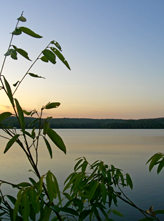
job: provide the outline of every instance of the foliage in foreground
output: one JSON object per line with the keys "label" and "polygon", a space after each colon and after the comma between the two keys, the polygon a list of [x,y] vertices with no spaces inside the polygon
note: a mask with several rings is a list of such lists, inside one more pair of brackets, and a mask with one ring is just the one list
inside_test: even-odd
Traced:
{"label": "foliage in foreground", "polygon": [[[69,69],[71,68],[61,52],[61,47],[58,42],[52,40],[47,46],[38,56],[34,62],[32,63],[22,79],[13,84],[14,91],[5,76],[2,74],[6,59],[9,55],[12,59],[17,60],[19,54],[29,61],[30,59],[28,53],[24,50],[12,44],[13,37],[23,33],[38,39],[42,37],[26,27],[22,26],[18,26],[19,22],[26,22],[26,18],[22,14],[18,19],[15,30],[13,31],[10,43],[4,59],[0,73],[1,90],[4,91],[8,98],[12,107],[13,113],[9,112],[0,113],[0,126],[7,136],[0,137],[8,140],[3,153],[7,153],[15,142],[20,147],[20,151],[24,152],[36,176],[35,180],[29,176],[29,182],[22,182],[18,184],[10,183],[0,179],[1,185],[9,185],[17,189],[17,196],[5,195],[0,189],[0,220],[11,220],[15,221],[24,220],[26,221],[31,220],[49,220],[53,221],[58,220],[77,220],[81,221],[85,219],[90,220],[105,220],[112,221],[110,214],[112,213],[123,218],[123,216],[120,212],[112,208],[113,203],[117,206],[118,198],[133,207],[139,210],[145,217],[141,221],[154,220],[159,220],[156,215],[164,212],[164,210],[153,211],[153,207],[146,211],[139,208],[123,193],[122,188],[129,186],[132,190],[133,184],[129,174],[123,174],[122,170],[117,168],[112,165],[108,166],[101,161],[97,161],[91,164],[84,157],[77,159],[77,163],[75,164],[73,173],[70,174],[66,180],[64,190],[60,192],[57,180],[54,174],[50,171],[43,175],[40,174],[38,167],[38,160],[39,140],[43,139],[51,159],[52,157],[52,149],[49,140],[51,140],[56,147],[66,154],[66,147],[61,137],[51,128],[47,118],[42,121],[42,117],[43,111],[49,109],[56,108],[61,104],[58,102],[49,102],[41,108],[40,112],[33,110],[29,112],[22,109],[21,104],[15,96],[15,93],[26,76],[37,78],[43,78],[31,72],[33,65],[39,60],[46,62],[56,63],[56,56]],[[12,116],[16,116],[21,131],[13,127],[6,127],[2,121]],[[163,167],[163,155],[159,154],[151,157],[150,170],[155,164],[159,164],[158,171],[159,173]],[[37,121],[40,127],[36,131],[34,125],[30,133],[25,124],[25,115],[30,116],[36,116],[35,122],[30,122],[30,127]]]}

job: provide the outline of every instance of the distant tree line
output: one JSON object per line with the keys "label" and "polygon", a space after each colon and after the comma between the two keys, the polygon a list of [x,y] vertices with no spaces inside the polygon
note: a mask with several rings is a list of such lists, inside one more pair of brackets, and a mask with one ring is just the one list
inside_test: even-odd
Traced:
{"label": "distant tree line", "polygon": [[[52,128],[76,128],[83,129],[81,128],[87,129],[91,128],[92,129],[164,129],[164,118],[143,119],[135,120],[109,119],[98,119],[78,118],[55,118],[53,119],[49,119],[50,124]],[[17,120],[16,121],[16,117],[10,117],[1,122],[4,126],[13,127],[19,128],[20,127]],[[38,121],[35,121],[35,118],[27,117],[26,116],[25,121],[26,127],[30,128],[37,127],[38,129],[39,125]]]}

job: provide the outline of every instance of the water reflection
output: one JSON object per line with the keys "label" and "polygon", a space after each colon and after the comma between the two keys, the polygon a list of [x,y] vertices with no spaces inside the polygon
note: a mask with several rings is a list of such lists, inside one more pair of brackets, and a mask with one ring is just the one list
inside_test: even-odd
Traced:
{"label": "water reflection", "polygon": [[[155,210],[160,209],[164,209],[164,198],[160,196],[163,191],[164,173],[162,170],[161,174],[157,175],[154,169],[150,174],[148,171],[148,166],[145,165],[146,161],[156,152],[164,152],[164,130],[122,130],[100,129],[93,130],[91,129],[62,129],[57,131],[63,139],[67,148],[67,153],[66,155],[54,146],[53,147],[53,159],[50,159],[49,155],[43,140],[40,140],[39,153],[39,167],[41,174],[45,174],[49,170],[55,173],[59,181],[61,189],[62,189],[64,181],[68,174],[72,172],[75,163],[75,159],[81,156],[85,156],[90,163],[98,159],[103,161],[108,164],[112,164],[121,169],[126,173],[127,172],[131,174],[134,184],[134,190],[125,189],[125,191],[128,195],[136,204],[144,209],[148,209],[152,204]],[[20,183],[22,180],[27,181],[29,176],[34,177],[33,173],[27,171],[31,168],[22,150],[17,145],[13,145],[11,149],[5,154],[3,154],[6,142],[6,140],[1,139],[0,164],[0,178],[14,183]],[[125,218],[119,218],[116,220],[138,220],[139,217],[142,217],[137,211],[124,204],[119,201],[119,211],[125,215]],[[7,187],[4,190],[10,194],[13,190]]]}

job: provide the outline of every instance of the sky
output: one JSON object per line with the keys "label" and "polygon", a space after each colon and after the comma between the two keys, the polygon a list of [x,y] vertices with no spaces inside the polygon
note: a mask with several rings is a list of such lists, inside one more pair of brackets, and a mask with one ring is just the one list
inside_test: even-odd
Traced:
{"label": "sky", "polygon": [[[20,23],[19,26],[25,26],[44,37],[41,39],[36,39],[24,34],[14,37],[12,44],[27,51],[30,58],[34,61],[39,54],[48,44],[52,40],[56,40],[62,47],[62,52],[71,67],[71,72],[59,59],[55,65],[51,63],[44,63],[39,59],[30,71],[31,72],[47,79],[38,79],[27,76],[20,86],[14,97],[18,99],[23,109],[29,111],[35,109],[40,111],[41,107],[45,105],[49,102],[60,102],[61,104],[58,108],[50,110],[44,111],[43,117],[52,116],[55,118],[61,118],[65,117],[74,118],[101,118],[130,119],[153,118],[164,117],[164,16],[164,1],[160,0],[93,0],[49,0],[45,1],[41,0],[30,0],[26,1],[20,0],[0,0],[0,24],[1,28],[0,43],[0,65],[2,65],[4,55],[7,50],[11,36],[11,33],[14,29],[18,18],[23,10],[27,19],[27,23]],[[32,63],[18,55],[18,60],[16,61],[8,57],[4,67],[3,74],[11,85],[22,78]],[[12,111],[9,101],[2,90],[0,92],[0,114],[4,111]]]}

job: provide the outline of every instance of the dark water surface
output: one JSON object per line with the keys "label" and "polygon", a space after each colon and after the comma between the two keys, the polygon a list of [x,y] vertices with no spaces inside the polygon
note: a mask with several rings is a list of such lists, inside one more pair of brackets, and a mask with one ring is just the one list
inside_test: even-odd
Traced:
{"label": "dark water surface", "polygon": [[[45,174],[50,169],[56,176],[62,190],[65,178],[73,171],[73,167],[75,163],[75,159],[81,156],[85,156],[90,163],[91,163],[98,159],[103,161],[107,164],[112,164],[116,167],[122,169],[124,173],[129,173],[132,178],[134,186],[133,191],[128,188],[123,189],[130,199],[138,206],[145,210],[153,205],[154,210],[164,209],[164,191],[163,187],[164,181],[164,169],[158,176],[155,169],[150,173],[146,164],[147,160],[156,152],[164,152],[164,130],[144,130],[112,129],[57,129],[58,134],[63,138],[67,148],[67,153],[66,155],[54,146],[53,149],[53,159],[50,159],[48,152],[44,145],[43,140],[41,140],[39,152],[39,167],[41,174]],[[27,171],[31,169],[29,164],[21,149],[14,145],[4,156],[3,152],[5,147],[6,141],[1,138],[0,165],[0,179],[15,183],[18,183],[22,181],[28,181],[27,177],[34,177],[33,173]],[[124,218],[114,216],[110,217],[118,221],[127,221],[138,220],[143,217],[139,212],[124,203],[119,201],[117,210],[124,214]],[[9,194],[13,194],[13,189],[9,187],[2,187],[2,189]],[[160,219],[164,221],[164,216]]]}

